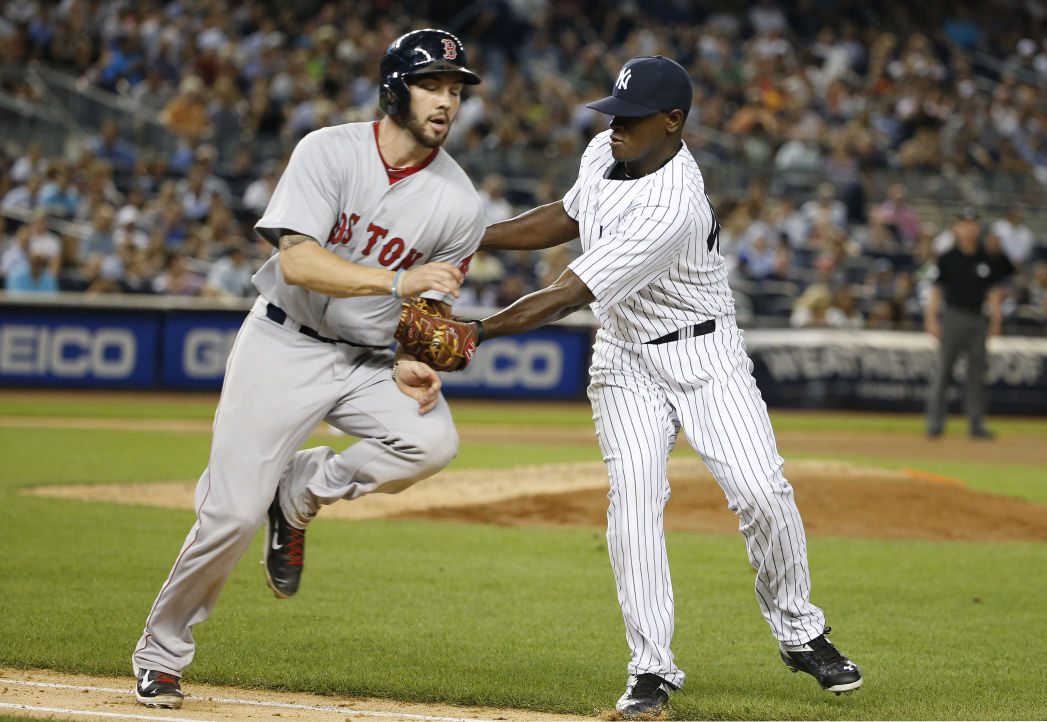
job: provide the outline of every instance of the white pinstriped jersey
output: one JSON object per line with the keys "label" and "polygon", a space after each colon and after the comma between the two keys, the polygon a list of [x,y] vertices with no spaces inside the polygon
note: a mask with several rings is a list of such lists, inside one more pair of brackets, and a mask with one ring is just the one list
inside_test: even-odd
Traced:
{"label": "white pinstriped jersey", "polygon": [[615,166],[607,130],[592,139],[582,157],[578,179],[562,200],[567,214],[579,222],[582,254],[569,265],[595,296],[592,307],[605,331],[626,342],[644,342],[710,319],[734,314],[734,300],[728,285],[725,261],[719,250],[719,226],[705,191],[703,176],[685,144],[663,168],[637,180],[616,180],[606,177]]}
{"label": "white pinstriped jersey", "polygon": [[[467,272],[469,259],[478,245],[486,224],[480,199],[468,177],[447,152],[441,149],[423,169],[391,185],[377,145],[375,123],[361,122],[324,128],[308,134],[298,143],[263,215],[254,228],[276,246],[281,228],[312,237],[341,258],[361,265],[397,270],[435,261],[451,262]],[[390,295],[334,298],[285,283],[275,254],[252,278],[261,295],[287,312],[296,321],[316,329],[323,335],[375,346],[391,345],[402,303]],[[423,295],[453,304],[453,296],[431,292]]]}

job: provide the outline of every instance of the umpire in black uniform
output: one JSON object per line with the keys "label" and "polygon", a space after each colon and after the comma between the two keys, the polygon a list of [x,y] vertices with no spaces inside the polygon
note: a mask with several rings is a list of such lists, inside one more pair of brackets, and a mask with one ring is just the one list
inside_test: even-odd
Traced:
{"label": "umpire in black uniform", "polygon": [[947,414],[946,391],[951,380],[954,366],[960,352],[965,353],[967,360],[965,405],[969,421],[969,433],[972,438],[991,439],[994,435],[984,426],[987,403],[986,384],[986,339],[999,334],[1001,323],[1000,282],[1015,272],[1014,268],[1000,249],[987,249],[983,244],[980,224],[976,212],[968,207],[953,225],[954,246],[938,257],[936,282],[931,292],[924,319],[925,330],[940,340],[939,363],[930,390],[927,403],[927,434],[932,438],[940,436],[944,429]]}

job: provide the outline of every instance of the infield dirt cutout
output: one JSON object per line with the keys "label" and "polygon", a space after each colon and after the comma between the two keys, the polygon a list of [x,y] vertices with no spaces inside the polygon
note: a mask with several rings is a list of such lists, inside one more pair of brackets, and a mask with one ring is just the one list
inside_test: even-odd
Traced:
{"label": "infield dirt cutout", "polygon": [[[1021,540],[1047,541],[1047,516],[1043,505],[969,489],[961,482],[912,469],[893,471],[833,461],[792,460],[784,468],[792,484],[808,535],[903,539],[990,541]],[[75,720],[79,713],[104,718],[212,720],[252,719],[313,720],[507,720],[511,722],[594,719],[516,710],[475,708],[217,687],[186,681],[188,698],[182,710],[151,710],[134,703],[132,677],[105,678],[0,668],[0,711]],[[605,525],[607,480],[602,462],[542,465],[495,470],[447,470],[397,495],[377,494],[325,507],[320,515],[329,519],[413,518],[521,526],[601,526]],[[1047,466],[1047,447],[1033,438],[1002,439],[992,443],[973,442],[960,435],[935,440],[863,433],[777,434],[784,455],[830,453],[876,457],[888,449],[897,457],[1014,461]],[[668,531],[737,534],[737,519],[727,510],[724,495],[695,453],[673,458],[668,469],[672,495],[664,514]],[[35,487],[25,493],[116,503],[130,503],[192,509],[195,481],[128,484],[93,484]],[[468,441],[544,441],[554,443],[595,443],[591,429],[490,428],[459,426],[461,437]],[[112,420],[68,419],[55,426],[113,426]],[[198,422],[175,422],[179,430],[197,429]],[[330,445],[341,449],[352,440],[336,437]],[[150,422],[135,421],[134,428],[148,427]]]}
{"label": "infield dirt cutout", "polygon": [[[784,466],[809,535],[902,539],[992,541],[1021,540],[1047,541],[1047,515],[1041,504],[967,488],[962,482],[913,469],[894,471],[836,461],[792,460]],[[330,519],[413,518],[519,526],[604,526],[606,517],[607,477],[602,461],[494,469],[445,470],[397,495],[374,494],[324,507],[319,516]],[[888,449],[897,457],[1014,461],[1047,465],[1047,446],[1028,436],[980,443],[959,435],[931,441],[892,434],[791,432],[777,435],[783,455],[829,453],[878,456]],[[666,530],[705,533],[736,533],[738,519],[729,511],[722,491],[696,453],[672,458],[668,473],[672,494],[665,511]],[[30,488],[25,493],[113,503],[126,503],[192,509],[196,480],[173,482],[53,485]],[[468,441],[515,441],[596,444],[591,429],[583,428],[496,427],[459,426],[460,437]],[[68,419],[55,424],[83,427],[112,426],[114,420]],[[209,423],[177,422],[177,429],[209,430]],[[353,439],[335,436],[330,446],[343,449]],[[152,422],[134,420],[134,428],[149,428]],[[157,428],[169,429],[169,421]]]}

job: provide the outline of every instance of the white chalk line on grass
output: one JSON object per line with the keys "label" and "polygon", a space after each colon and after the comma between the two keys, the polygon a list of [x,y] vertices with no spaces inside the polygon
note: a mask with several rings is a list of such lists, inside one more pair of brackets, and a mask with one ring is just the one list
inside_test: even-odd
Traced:
{"label": "white chalk line on grass", "polygon": [[109,718],[148,720],[160,720],[170,722],[210,722],[207,720],[197,720],[181,717],[166,717],[147,715],[138,715],[108,712],[103,712],[69,709],[45,707],[33,705],[5,703],[0,703],[0,708],[19,710],[32,711],[75,716],[93,716]]}
{"label": "white chalk line on grass", "polygon": [[[497,722],[493,720],[423,715],[399,712],[383,712],[346,707],[311,705],[242,699],[213,697],[195,697],[187,694],[186,700],[196,699],[230,704],[324,712],[375,717],[421,720],[429,722]],[[133,694],[133,690],[122,688],[107,688],[88,686],[37,682],[0,678],[0,683],[45,688],[83,690],[108,693]],[[26,705],[13,705],[18,708],[35,709],[42,711],[103,716],[111,716],[141,719],[176,720],[183,722],[205,722],[188,720],[187,718],[173,718],[68,710],[53,710],[46,708],[36,708]],[[0,707],[10,705],[0,703]]]}

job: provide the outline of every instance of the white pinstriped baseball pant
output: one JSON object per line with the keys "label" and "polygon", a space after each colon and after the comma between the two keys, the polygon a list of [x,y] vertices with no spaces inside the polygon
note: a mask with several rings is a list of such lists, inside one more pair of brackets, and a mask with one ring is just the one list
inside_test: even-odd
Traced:
{"label": "white pinstriped baseball pant", "polygon": [[664,536],[663,511],[671,493],[665,468],[680,428],[716,478],[739,522],[756,576],[755,589],[759,607],[778,641],[800,645],[822,633],[825,623],[823,611],[809,602],[810,582],[804,528],[789,484],[785,478],[765,404],[752,376],[752,362],[746,354],[742,334],[732,316],[716,319],[716,330],[704,336],[656,345],[623,342],[600,330],[597,335],[588,392],[597,434],[609,475],[608,548],[632,656],[628,668],[629,674],[655,673],[680,687],[686,675],[675,664],[670,644],[674,628],[674,600]]}

